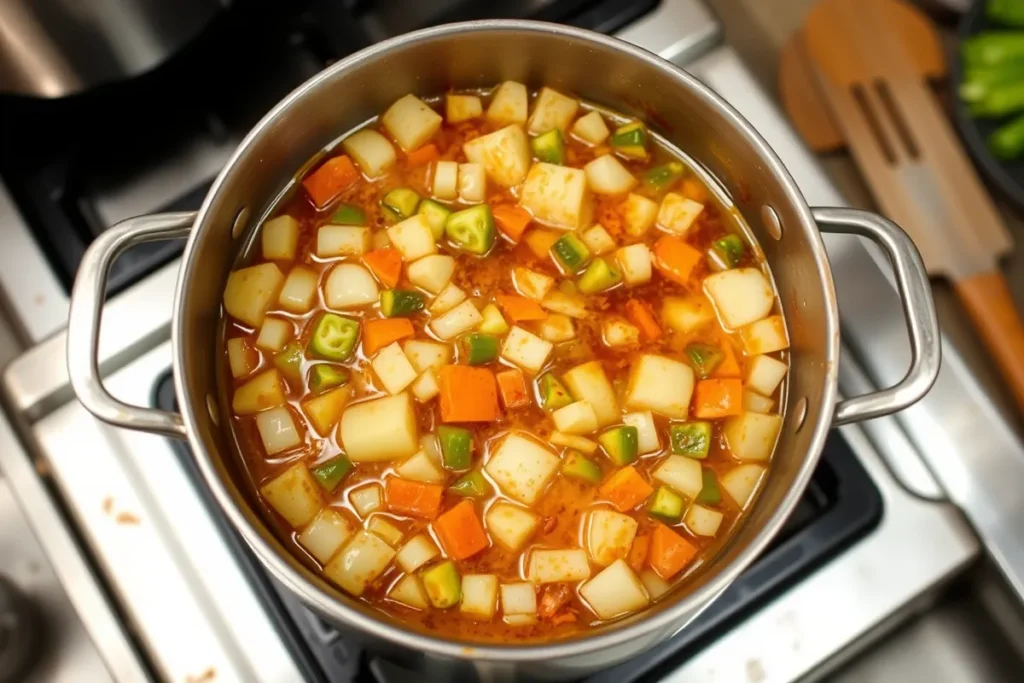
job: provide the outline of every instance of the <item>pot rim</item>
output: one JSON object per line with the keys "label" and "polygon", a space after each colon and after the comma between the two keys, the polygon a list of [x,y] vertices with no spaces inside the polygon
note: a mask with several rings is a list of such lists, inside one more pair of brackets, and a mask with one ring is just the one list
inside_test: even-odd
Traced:
{"label": "pot rim", "polygon": [[[541,661],[580,655],[606,649],[676,624],[684,616],[708,605],[767,548],[795,507],[809,482],[831,424],[832,410],[822,411],[799,469],[781,503],[744,549],[698,588],[646,617],[642,612],[619,625],[614,623],[589,635],[551,642],[498,645],[448,640],[404,627],[399,621],[382,613],[372,616],[308,581],[253,528],[219,477],[211,458],[197,438],[198,416],[205,408],[202,402],[181,401],[181,412],[193,456],[219,507],[267,569],[290,590],[321,613],[348,626],[408,648],[453,658],[510,662]],[[249,147],[290,107],[339,71],[353,69],[394,49],[469,32],[508,32],[547,33],[617,51],[663,72],[673,86],[686,88],[694,96],[706,100],[760,155],[766,173],[777,175],[786,197],[806,226],[815,226],[813,215],[795,182],[771,147],[733,107],[687,72],[657,55],[619,39],[564,25],[528,20],[479,20],[442,25],[412,32],[372,45],[326,68],[294,90],[263,117],[245,137],[213,183],[195,219],[194,228],[185,247],[175,293],[172,332],[175,390],[180,397],[188,396],[182,371],[184,342],[181,327],[185,292],[194,267],[193,254],[200,230],[211,218],[207,213],[226,178]],[[827,359],[820,402],[834,406],[837,396],[837,362],[840,348],[837,301],[824,243],[816,229],[810,231],[808,243],[826,292]]]}

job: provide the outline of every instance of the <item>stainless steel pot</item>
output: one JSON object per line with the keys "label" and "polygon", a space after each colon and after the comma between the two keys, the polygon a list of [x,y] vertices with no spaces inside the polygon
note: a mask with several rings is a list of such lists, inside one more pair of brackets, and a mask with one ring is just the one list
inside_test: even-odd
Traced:
{"label": "stainless steel pot", "polygon": [[[253,129],[215,182],[198,213],[149,216],[127,220],[104,233],[85,254],[74,288],[68,332],[68,360],[71,382],[81,402],[100,419],[119,426],[186,439],[223,512],[271,572],[328,621],[429,657],[511,667],[512,672],[575,677],[637,654],[681,629],[762,552],[796,505],[815,467],[829,428],[907,408],[926,393],[937,376],[940,359],[939,333],[927,276],[915,246],[898,227],[877,215],[849,209],[809,209],[788,173],[762,138],[726,103],[685,72],[647,52],[614,39],[564,26],[515,21],[482,21],[428,29],[381,43],[332,66],[292,93]],[[581,638],[548,644],[483,646],[437,638],[411,630],[351,600],[296,560],[279,542],[232,478],[231,444],[217,420],[218,406],[225,406],[225,388],[217,385],[223,356],[216,344],[222,290],[228,273],[262,217],[300,168],[344,133],[409,92],[436,93],[451,87],[486,87],[507,78],[552,86],[648,120],[654,129],[695,158],[722,182],[751,226],[774,272],[792,342],[792,363],[786,399],[786,416],[772,470],[755,506],[728,545],[691,580],[689,590],[646,611]],[[184,411],[179,415],[123,404],[105,392],[96,361],[104,277],[115,255],[141,241],[187,237],[173,314],[174,378]],[[819,230],[860,235],[874,240],[890,257],[905,310],[913,354],[911,368],[898,386],[838,402],[839,316],[831,273]]]}

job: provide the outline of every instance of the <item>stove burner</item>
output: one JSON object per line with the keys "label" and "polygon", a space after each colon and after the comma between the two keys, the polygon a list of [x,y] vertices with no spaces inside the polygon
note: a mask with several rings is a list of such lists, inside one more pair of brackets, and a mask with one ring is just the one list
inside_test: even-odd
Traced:
{"label": "stove burner", "polygon": [[20,590],[8,579],[0,573],[0,683],[12,683],[23,680],[32,664],[36,661],[39,651],[39,630],[38,617],[32,605]]}

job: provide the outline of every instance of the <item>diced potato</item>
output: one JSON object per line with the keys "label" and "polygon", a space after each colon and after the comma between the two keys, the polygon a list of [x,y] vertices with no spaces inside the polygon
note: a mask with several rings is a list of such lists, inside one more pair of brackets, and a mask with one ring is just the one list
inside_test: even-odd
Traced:
{"label": "diced potato", "polygon": [[628,555],[638,528],[638,521],[631,516],[605,509],[599,509],[592,512],[588,515],[586,530],[586,545],[591,558],[596,564],[606,566]]}
{"label": "diced potato", "polygon": [[299,226],[296,219],[288,215],[282,215],[265,222],[261,230],[261,242],[263,258],[267,260],[293,260],[296,256],[299,232]]}
{"label": "diced potato", "polygon": [[518,291],[526,297],[538,302],[544,299],[547,294],[551,291],[554,285],[554,279],[547,275],[530,269],[525,267],[517,267],[513,269],[513,281]]}
{"label": "diced potato", "polygon": [[610,619],[638,611],[649,605],[649,598],[645,588],[625,560],[620,559],[603,570],[579,589],[580,595],[600,619]]}
{"label": "diced potato", "polygon": [[520,192],[520,204],[532,213],[535,220],[558,228],[572,230],[581,228],[589,222],[592,215],[592,200],[587,185],[585,172],[580,169],[539,162],[530,168]]}
{"label": "diced potato", "polygon": [[591,252],[595,255],[601,255],[612,252],[616,247],[616,242],[602,225],[595,225],[581,233],[581,238],[584,243]]}
{"label": "diced potato", "polygon": [[742,509],[747,509],[752,499],[753,494],[765,471],[765,467],[755,464],[742,464],[733,468],[719,479],[719,483],[733,501]]}
{"label": "diced potato", "polygon": [[624,282],[628,286],[636,286],[650,282],[652,275],[652,261],[650,249],[644,243],[638,243],[618,249],[615,258],[621,270]]}
{"label": "diced potato", "polygon": [[262,323],[267,311],[276,298],[284,281],[284,276],[274,263],[265,263],[259,265],[251,266],[231,272],[228,277],[223,296],[224,309],[228,315],[253,328],[258,328]]}
{"label": "diced potato", "polygon": [[577,450],[587,455],[594,453],[598,447],[597,442],[591,440],[577,435],[567,434],[556,430],[550,434],[548,441],[553,445]]}
{"label": "diced potato", "polygon": [[351,406],[343,414],[339,431],[341,443],[352,462],[371,462],[401,459],[413,455],[418,449],[418,425],[412,401],[408,394],[402,393],[395,396],[383,397],[361,402]]}
{"label": "diced potato", "polygon": [[375,483],[353,489],[349,495],[350,502],[357,513],[361,518],[365,518],[373,512],[383,507],[383,496],[381,486]]}
{"label": "diced potato", "polygon": [[536,589],[533,583],[527,582],[504,584],[500,587],[503,614],[507,616],[514,615],[535,615],[537,611]]}
{"label": "diced potato", "polygon": [[374,303],[379,299],[379,291],[376,281],[368,270],[362,266],[350,263],[342,263],[333,267],[328,273],[324,286],[324,301],[328,308],[341,310],[355,308]]}
{"label": "diced potato", "polygon": [[445,117],[449,123],[457,123],[473,119],[482,115],[483,111],[481,100],[478,96],[473,95],[449,94],[446,97],[446,112]]}
{"label": "diced potato", "polygon": [[426,483],[441,483],[444,479],[444,474],[433,460],[424,452],[424,451],[420,451],[399,465],[396,469],[396,473],[402,478]]}
{"label": "diced potato", "polygon": [[626,408],[630,410],[648,410],[673,418],[685,419],[688,415],[691,396],[694,385],[694,372],[689,366],[677,360],[645,353],[631,368],[625,401]]}
{"label": "diced potato", "polygon": [[400,251],[405,261],[411,262],[429,255],[436,253],[436,244],[429,224],[425,216],[421,214],[416,214],[411,217],[389,228],[387,232],[391,244]]}
{"label": "diced potato", "polygon": [[407,574],[397,581],[388,594],[389,599],[412,609],[423,610],[427,609],[429,605],[427,595],[419,578],[411,574]]}
{"label": "diced potato", "polygon": [[439,394],[440,390],[435,373],[432,369],[427,369],[420,374],[418,378],[414,381],[410,388],[413,394],[420,403],[427,403]]}
{"label": "diced potato", "polygon": [[724,516],[722,512],[697,504],[693,504],[685,515],[684,522],[687,528],[696,536],[714,537],[717,533]]}
{"label": "diced potato", "polygon": [[484,515],[484,520],[487,530],[494,541],[499,545],[513,552],[518,552],[526,543],[533,534],[539,523],[539,517],[527,509],[507,502],[499,501],[491,506]]}
{"label": "diced potato", "polygon": [[393,395],[401,392],[417,379],[417,374],[412,365],[406,357],[397,341],[380,350],[371,361],[371,366],[386,390]]}
{"label": "diced potato", "polygon": [[703,476],[701,464],[698,460],[680,455],[668,455],[652,473],[652,477],[657,481],[666,485],[688,498],[695,498],[703,488]]}
{"label": "diced potato", "polygon": [[337,510],[325,507],[297,537],[298,543],[322,564],[326,564],[350,537],[355,531],[354,526]]}
{"label": "diced potato", "polygon": [[455,261],[452,256],[441,254],[430,254],[408,265],[407,274],[409,281],[414,285],[423,289],[432,294],[437,294],[442,291],[451,279],[455,268]]}
{"label": "diced potato", "polygon": [[435,198],[443,200],[455,200],[458,196],[458,163],[454,161],[444,160],[439,160],[433,166],[433,170],[432,193]]}
{"label": "diced potato", "polygon": [[639,181],[619,162],[617,158],[609,154],[605,154],[594,159],[584,166],[584,170],[589,188],[593,193],[610,195],[629,192]]}
{"label": "diced potato", "polygon": [[638,435],[638,454],[642,455],[655,452],[661,449],[660,441],[655,423],[651,411],[643,411],[623,415],[623,423],[628,426],[636,427]]}
{"label": "diced potato", "polygon": [[298,447],[303,444],[303,437],[297,429],[291,414],[285,406],[279,406],[256,414],[256,424],[263,446],[268,456]]}
{"label": "diced potato", "polygon": [[396,101],[381,117],[382,124],[404,151],[413,151],[424,144],[437,133],[443,121],[442,117],[424,102],[410,93]]}
{"label": "diced potato", "polygon": [[463,150],[469,162],[482,164],[488,177],[496,183],[506,187],[518,186],[527,176],[530,166],[531,158],[528,140],[521,126],[517,123],[466,142],[463,146]]}
{"label": "diced potato", "polygon": [[631,324],[619,318],[609,318],[602,321],[602,335],[605,345],[613,348],[618,347],[634,346],[639,344],[640,340],[640,332],[638,328]]}
{"label": "diced potato", "polygon": [[483,165],[478,163],[464,163],[459,165],[458,172],[458,189],[461,201],[468,203],[482,203],[486,196],[486,174]]}
{"label": "diced potato", "polygon": [[278,297],[278,303],[284,310],[298,314],[306,313],[311,309],[316,301],[319,282],[319,274],[312,270],[301,266],[296,266],[290,271],[285,280]]}
{"label": "diced potato", "polygon": [[393,547],[396,547],[401,541],[404,535],[401,529],[400,529],[381,515],[374,515],[368,521],[367,526],[367,530],[380,538]]}
{"label": "diced potato", "polygon": [[578,401],[569,405],[554,411],[552,417],[556,427],[560,432],[571,434],[590,434],[598,430],[597,417],[591,405],[585,401]]}
{"label": "diced potato", "polygon": [[770,313],[774,305],[774,296],[770,284],[764,274],[758,268],[738,268],[715,273],[705,278],[704,283],[705,292],[714,305],[725,326],[732,329],[737,329],[763,318]]}
{"label": "diced potato", "polygon": [[587,401],[593,408],[598,420],[599,428],[618,422],[620,418],[620,412],[615,392],[604,371],[603,367],[599,361],[591,361],[574,367],[565,373],[562,378],[573,397],[577,400]]}
{"label": "diced potato", "polygon": [[576,294],[570,294],[557,290],[553,290],[540,302],[541,306],[547,310],[574,318],[581,319],[587,317],[588,313],[586,309],[586,301],[583,296]]}
{"label": "diced potato", "polygon": [[560,463],[559,458],[546,448],[534,441],[513,432],[507,436],[494,451],[485,467],[486,471],[506,496],[528,505],[533,504],[554,476]]}
{"label": "diced potato", "polygon": [[487,110],[486,118],[497,125],[518,124],[526,124],[528,111],[528,93],[525,85],[512,81],[505,81],[494,92],[491,102]]}
{"label": "diced potato", "polygon": [[241,416],[253,414],[263,410],[285,404],[286,398],[282,386],[281,377],[276,369],[272,368],[258,374],[241,386],[236,389],[232,399],[232,409],[235,414]]}
{"label": "diced potato", "polygon": [[556,242],[562,237],[564,233],[560,231],[537,228],[532,228],[526,232],[523,240],[532,252],[538,259],[545,260],[551,257],[551,249]]}
{"label": "diced potato", "polygon": [[360,531],[323,569],[327,578],[354,596],[361,596],[366,588],[387,569],[395,555],[394,549],[377,536],[366,531]]}
{"label": "diced potato", "polygon": [[501,357],[523,369],[533,373],[539,372],[546,362],[553,349],[552,344],[518,326],[513,326],[504,341],[501,348]]}
{"label": "diced potato", "polygon": [[318,433],[322,436],[327,437],[338,423],[351,397],[351,386],[341,386],[319,396],[306,399],[301,403],[303,411]]}
{"label": "diced potato", "polygon": [[482,317],[471,301],[464,301],[433,320],[430,324],[431,330],[440,338],[445,341],[450,340],[463,333],[469,331],[475,327],[482,321]]}
{"label": "diced potato", "polygon": [[460,613],[485,620],[489,620],[493,618],[497,608],[498,588],[498,577],[493,574],[471,574],[462,577]]}
{"label": "diced potato", "polygon": [[558,314],[551,314],[545,319],[541,321],[537,324],[538,333],[544,339],[553,343],[559,343],[575,339],[576,335],[575,327],[572,319],[566,315]]}
{"label": "diced potato", "polygon": [[395,165],[397,157],[395,150],[390,141],[376,130],[368,129],[363,129],[351,135],[342,142],[342,146],[345,151],[356,163],[360,168],[364,175],[371,179],[377,179]]}
{"label": "diced potato", "polygon": [[387,236],[386,230],[377,230],[372,232],[371,241],[371,246],[373,250],[386,248],[390,246],[390,241]]}
{"label": "diced potato", "polygon": [[745,412],[739,416],[728,418],[725,423],[723,431],[728,446],[734,455],[741,460],[756,461],[768,460],[771,456],[782,424],[782,418],[778,415],[771,415],[749,412]]}
{"label": "diced potato", "polygon": [[771,353],[789,348],[789,341],[782,316],[778,315],[773,315],[743,327],[739,332],[744,349],[747,355],[755,355]]}
{"label": "diced potato", "polygon": [[711,303],[704,296],[695,296],[686,298],[666,297],[663,302],[661,319],[668,327],[681,334],[688,334],[715,320],[715,312]]}
{"label": "diced potato", "polygon": [[743,410],[751,412],[762,413],[766,414],[771,412],[776,402],[772,399],[764,396],[748,389],[743,390],[742,400]]}
{"label": "diced potato", "polygon": [[785,363],[769,356],[759,355],[748,360],[745,382],[746,386],[752,390],[764,396],[771,396],[775,391],[785,376],[788,368]]}
{"label": "diced potato", "polygon": [[591,573],[590,567],[586,552],[581,549],[539,549],[531,552],[527,571],[527,575],[530,581],[536,584],[577,582],[588,579]]}
{"label": "diced potato", "polygon": [[622,204],[620,210],[623,216],[626,233],[634,237],[640,237],[647,233],[654,224],[658,213],[658,204],[651,199],[631,192]]}
{"label": "diced potato", "polygon": [[646,569],[639,574],[641,582],[646,590],[652,601],[657,599],[671,590],[671,585],[651,569]]}
{"label": "diced potato", "polygon": [[419,374],[429,369],[438,369],[443,366],[451,363],[452,351],[449,345],[436,342],[413,339],[405,342],[403,349],[410,362]]}
{"label": "diced potato", "polygon": [[549,88],[543,87],[538,95],[528,125],[528,130],[531,135],[539,135],[555,129],[566,131],[572,122],[579,105],[578,101]]}
{"label": "diced potato", "polygon": [[440,555],[440,551],[430,537],[424,533],[420,533],[408,541],[398,552],[396,556],[396,561],[403,570],[408,573],[414,572]]}
{"label": "diced potato", "polygon": [[350,255],[361,255],[369,251],[371,242],[371,230],[367,227],[363,227],[336,225],[325,225],[318,229],[317,234],[316,255],[321,258],[326,258]]}
{"label": "diced potato", "polygon": [[704,209],[703,205],[676,193],[668,192],[663,199],[656,218],[656,223],[659,228],[665,231],[681,235],[685,235]]}
{"label": "diced potato", "polygon": [[432,316],[441,316],[466,300],[466,293],[456,285],[450,283],[444,287],[431,303],[428,309]]}
{"label": "diced potato", "polygon": [[259,365],[259,356],[249,339],[242,337],[228,339],[226,343],[230,370],[233,378],[237,379],[248,375]]}
{"label": "diced potato", "polygon": [[321,505],[320,488],[306,467],[300,462],[290,467],[275,478],[263,485],[260,490],[267,503],[294,528],[301,528],[310,523],[320,510]]}
{"label": "diced potato", "polygon": [[577,119],[572,128],[573,135],[579,139],[591,145],[600,145],[609,137],[610,132],[600,113],[596,111],[592,111]]}
{"label": "diced potato", "polygon": [[272,352],[280,351],[294,335],[294,328],[292,323],[287,320],[275,317],[266,317],[261,328],[255,343],[258,348]]}

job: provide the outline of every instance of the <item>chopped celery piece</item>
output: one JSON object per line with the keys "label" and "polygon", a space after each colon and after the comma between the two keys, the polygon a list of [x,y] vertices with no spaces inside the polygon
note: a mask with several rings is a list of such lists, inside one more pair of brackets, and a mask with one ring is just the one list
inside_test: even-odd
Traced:
{"label": "chopped celery piece", "polygon": [[341,225],[346,225],[363,226],[367,225],[365,212],[360,208],[356,206],[348,204],[340,204],[330,218],[330,224]]}
{"label": "chopped celery piece", "polygon": [[459,342],[460,354],[469,365],[481,365],[497,360],[499,351],[499,344],[496,336],[488,334],[470,333],[460,338]]}
{"label": "chopped celery piece", "polygon": [[301,376],[303,357],[302,347],[297,342],[293,341],[285,345],[285,347],[273,357],[273,362],[275,366],[284,377],[289,381],[297,383],[301,381]]}
{"label": "chopped celery piece", "polygon": [[312,473],[322,488],[329,493],[334,491],[348,472],[354,467],[345,455],[339,455],[313,468]]}
{"label": "chopped celery piece", "polygon": [[648,506],[648,513],[670,523],[678,522],[682,518],[684,501],[683,498],[666,486],[659,486],[650,500]]}
{"label": "chopped celery piece", "polygon": [[388,215],[398,221],[406,219],[415,214],[420,201],[420,196],[413,190],[408,188],[400,187],[387,192],[381,201],[381,205],[385,210]]}
{"label": "chopped celery piece", "polygon": [[559,263],[570,273],[575,273],[579,271],[591,256],[591,252],[578,236],[568,233],[557,240],[552,247],[552,252]]}
{"label": "chopped celery piece", "polygon": [[425,217],[435,240],[439,240],[443,236],[446,222],[452,211],[445,206],[434,200],[430,199],[426,199],[421,202],[418,213]]}
{"label": "chopped celery piece", "polygon": [[325,363],[321,363],[313,366],[310,370],[309,375],[309,388],[315,394],[320,394],[330,389],[346,384],[349,380],[349,375],[347,370],[343,368],[333,366]]}
{"label": "chopped celery piece", "polygon": [[471,465],[472,441],[472,436],[470,431],[464,428],[442,425],[437,428],[437,434],[441,449],[443,465],[448,469],[455,470],[465,470]]}
{"label": "chopped celery piece", "polygon": [[486,496],[490,493],[491,489],[486,479],[478,469],[465,474],[455,481],[449,489],[459,495],[466,497],[482,497]]}
{"label": "chopped celery piece", "polygon": [[638,429],[634,426],[619,426],[606,431],[597,437],[599,442],[611,460],[616,464],[622,466],[628,465],[636,460],[638,451]]}
{"label": "chopped celery piece", "polygon": [[711,423],[702,421],[679,423],[670,425],[670,434],[671,452],[695,459],[702,459],[707,458],[711,442]]}
{"label": "chopped celery piece", "polygon": [[348,359],[353,353],[359,337],[359,322],[333,313],[325,313],[317,320],[309,342],[309,349],[312,355],[328,360],[341,361]]}
{"label": "chopped celery piece", "polygon": [[717,347],[711,345],[700,343],[690,343],[685,350],[687,355],[697,375],[702,379],[708,378],[714,371],[724,358],[724,353]]}
{"label": "chopped celery piece", "polygon": [[508,332],[510,328],[496,305],[492,303],[484,307],[481,313],[483,320],[477,327],[480,332],[492,335],[502,335]]}
{"label": "chopped celery piece", "polygon": [[380,301],[382,313],[387,317],[397,317],[408,316],[425,308],[425,299],[421,293],[413,291],[390,289],[381,293]]}
{"label": "chopped celery piece", "polygon": [[715,474],[712,470],[704,468],[702,472],[702,488],[696,499],[697,502],[705,504],[717,504],[721,502],[721,494]]}
{"label": "chopped celery piece", "polygon": [[684,168],[681,163],[673,161],[652,168],[642,174],[643,183],[652,190],[656,192],[662,192],[667,190],[677,181],[683,176]]}
{"label": "chopped celery piece", "polygon": [[628,158],[647,159],[647,132],[643,122],[635,121],[617,128],[611,137],[610,144],[620,154]]}
{"label": "chopped celery piece", "polygon": [[478,254],[485,254],[493,245],[495,241],[495,226],[490,207],[486,203],[451,214],[447,219],[445,229],[447,236],[461,248],[471,253]]}
{"label": "chopped celery piece", "polygon": [[453,561],[448,560],[422,573],[423,584],[432,606],[443,609],[454,606],[459,603],[461,596],[461,578]]}
{"label": "chopped celery piece", "polygon": [[564,139],[561,131],[557,128],[548,132],[533,138],[531,141],[531,148],[534,156],[540,161],[555,164],[561,165],[565,163],[565,148]]}
{"label": "chopped celery piece", "polygon": [[584,456],[579,451],[571,450],[566,453],[563,459],[562,471],[563,475],[582,481],[593,484],[599,484],[602,478],[602,471],[598,464]]}
{"label": "chopped celery piece", "polygon": [[580,292],[586,294],[592,294],[606,290],[620,283],[622,279],[621,273],[615,269],[603,258],[597,258],[591,263],[577,281],[577,286]]}
{"label": "chopped celery piece", "polygon": [[538,387],[539,391],[541,408],[546,411],[553,411],[569,405],[573,402],[573,398],[563,384],[552,373],[546,373],[538,379]]}
{"label": "chopped celery piece", "polygon": [[743,241],[737,234],[729,234],[713,242],[712,247],[721,258],[725,264],[731,268],[736,267],[742,258],[745,248]]}

